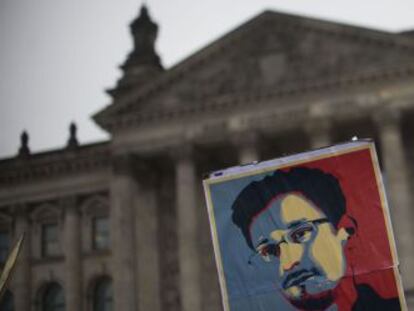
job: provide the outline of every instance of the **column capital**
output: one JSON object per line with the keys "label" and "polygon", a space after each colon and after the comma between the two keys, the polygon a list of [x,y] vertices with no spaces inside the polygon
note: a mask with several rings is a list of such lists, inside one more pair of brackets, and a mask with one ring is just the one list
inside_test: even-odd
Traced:
{"label": "column capital", "polygon": [[123,154],[119,155],[115,155],[112,159],[112,170],[115,175],[127,176],[135,180],[141,186],[153,186],[158,182],[159,178],[159,173],[157,170],[157,165],[159,165],[159,159],[142,158],[134,154]]}
{"label": "column capital", "polygon": [[246,131],[243,131],[231,133],[230,139],[231,143],[237,147],[253,146],[257,145],[260,138],[260,134],[256,131],[248,130],[244,130]]}
{"label": "column capital", "polygon": [[193,144],[187,143],[188,144],[177,145],[173,146],[168,149],[168,153],[173,160],[177,161],[185,159],[189,159],[193,158],[196,152],[195,147]]}
{"label": "column capital", "polygon": [[260,138],[260,134],[256,131],[245,130],[237,132],[231,134],[230,138],[231,142],[238,150],[239,160],[239,164],[245,164],[260,160],[260,156],[258,150],[258,145]]}
{"label": "column capital", "polygon": [[376,124],[381,127],[394,126],[398,125],[400,122],[402,114],[400,110],[396,108],[392,107],[387,107],[377,111],[373,114],[373,118]]}
{"label": "column capital", "polygon": [[316,118],[311,119],[305,123],[304,128],[307,134],[310,135],[319,135],[323,134],[324,135],[329,132],[332,126],[332,122],[329,118],[318,117]]}
{"label": "column capital", "polygon": [[130,153],[126,153],[128,154],[123,154],[113,155],[111,160],[112,162],[112,167],[113,171],[115,174],[124,175],[133,175],[135,171],[135,167],[136,159],[135,155],[134,155]]}
{"label": "column capital", "polygon": [[319,102],[315,102],[308,106],[308,112],[310,119],[325,119],[330,115],[332,114],[333,110],[333,103],[330,101],[321,101]]}
{"label": "column capital", "polygon": [[77,208],[78,199],[76,195],[69,195],[71,196],[67,196],[59,198],[59,205],[65,210],[76,210]]}
{"label": "column capital", "polygon": [[325,118],[321,117],[317,117],[308,121],[305,125],[304,128],[310,140],[311,148],[319,148],[324,147],[330,145],[331,141],[330,132],[332,124],[331,120],[325,117]]}

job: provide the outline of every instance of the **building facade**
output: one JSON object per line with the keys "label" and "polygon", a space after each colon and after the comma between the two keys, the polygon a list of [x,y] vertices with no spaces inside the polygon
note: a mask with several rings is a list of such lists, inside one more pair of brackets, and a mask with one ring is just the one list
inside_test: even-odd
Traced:
{"label": "building facade", "polygon": [[4,259],[12,243],[25,231],[26,241],[0,309],[22,311],[53,310],[83,311],[96,310],[136,311],[151,310],[213,311],[222,309],[219,288],[202,188],[203,174],[216,169],[266,159],[348,140],[354,136],[375,138],[388,192],[405,290],[409,299],[414,295],[414,246],[413,237],[414,141],[414,38],[411,33],[389,33],[268,11],[259,15],[168,70],[164,69],[154,48],[158,27],[143,6],[138,17],[130,26],[135,45],[123,66],[123,76],[111,91],[112,103],[94,116],[94,120],[112,135],[110,141],[88,145],[78,145],[75,126],[71,125],[67,147],[58,150],[34,154],[30,152],[27,133],[22,134],[20,150],[15,157],[0,160],[0,261]]}

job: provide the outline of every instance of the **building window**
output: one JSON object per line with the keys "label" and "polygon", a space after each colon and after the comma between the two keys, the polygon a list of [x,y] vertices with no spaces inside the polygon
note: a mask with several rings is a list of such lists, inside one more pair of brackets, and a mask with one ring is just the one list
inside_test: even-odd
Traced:
{"label": "building window", "polygon": [[41,243],[42,251],[42,256],[45,257],[51,257],[59,255],[59,241],[58,226],[55,222],[51,224],[43,224],[42,227],[42,233],[41,231],[42,237]]}
{"label": "building window", "polygon": [[13,294],[8,290],[6,290],[6,291],[1,299],[0,304],[0,310],[3,311],[13,311],[14,309]]}
{"label": "building window", "polygon": [[6,260],[9,252],[10,250],[10,235],[8,231],[0,231],[0,263],[5,263]]}
{"label": "building window", "polygon": [[109,247],[109,221],[108,217],[104,216],[105,217],[94,217],[92,220],[93,249],[98,250],[108,249]]}
{"label": "building window", "polygon": [[64,311],[65,309],[64,293],[62,287],[56,283],[53,283],[47,287],[42,298],[42,306],[41,310],[44,311]]}
{"label": "building window", "polygon": [[96,283],[94,291],[93,300],[93,311],[112,311],[113,309],[113,298],[112,283],[110,279],[106,277],[101,279]]}

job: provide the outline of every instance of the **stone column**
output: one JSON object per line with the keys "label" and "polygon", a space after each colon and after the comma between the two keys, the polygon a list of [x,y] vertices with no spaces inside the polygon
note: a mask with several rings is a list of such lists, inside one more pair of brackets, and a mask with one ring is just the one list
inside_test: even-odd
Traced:
{"label": "stone column", "polygon": [[239,164],[246,164],[251,163],[255,161],[259,161],[260,159],[258,148],[258,134],[253,132],[242,132],[235,134],[232,138],[233,142],[238,150],[238,154]]}
{"label": "stone column", "polygon": [[60,204],[64,211],[65,218],[64,219],[64,242],[65,264],[65,279],[66,305],[68,311],[81,311],[83,303],[82,300],[82,271],[81,248],[81,228],[79,211],[77,206],[76,197],[65,197],[61,200]]}
{"label": "stone column", "polygon": [[190,146],[182,146],[181,148],[174,151],[175,159],[175,173],[177,220],[177,230],[179,249],[180,288],[182,311],[190,311],[201,310],[200,271],[200,258],[198,246],[198,221],[197,210],[198,206],[196,198],[196,185],[201,182],[196,178],[196,169]]}
{"label": "stone column", "polygon": [[132,155],[123,155],[114,157],[113,166],[113,175],[111,179],[110,192],[111,199],[110,214],[110,221],[113,268],[114,302],[114,310],[131,311],[136,311],[137,307],[136,294],[137,290],[136,285],[136,254],[135,229],[134,222],[135,218],[134,207],[134,200],[137,187],[134,175],[134,160]]}
{"label": "stone column", "polygon": [[143,310],[160,311],[161,307],[160,298],[160,286],[159,255],[163,256],[163,250],[159,250],[158,233],[158,217],[157,210],[158,208],[157,191],[160,187],[155,176],[157,173],[149,170],[139,171],[140,181],[140,186],[135,195],[136,227],[137,266],[138,296],[138,300],[139,310]]}
{"label": "stone column", "polygon": [[25,238],[17,260],[17,263],[13,278],[14,287],[15,287],[14,297],[15,311],[31,311],[31,269],[30,265],[31,249],[31,235],[29,218],[25,207],[21,206],[17,207],[15,232],[14,237],[16,242],[22,234],[25,234]]}
{"label": "stone column", "polygon": [[413,214],[409,211],[412,206],[412,200],[410,196],[410,191],[408,183],[408,168],[406,160],[400,127],[400,111],[386,110],[375,115],[375,120],[378,127],[385,173],[385,184],[390,204],[390,210],[393,222],[393,226],[396,236],[397,247],[400,260],[403,279],[405,287],[410,289],[414,289],[414,279],[411,277],[414,273],[414,246],[412,224],[412,220]]}
{"label": "stone column", "polygon": [[331,144],[331,140],[330,133],[331,125],[329,120],[325,118],[315,118],[305,125],[305,129],[309,137],[310,145],[311,149],[315,149],[328,146]]}

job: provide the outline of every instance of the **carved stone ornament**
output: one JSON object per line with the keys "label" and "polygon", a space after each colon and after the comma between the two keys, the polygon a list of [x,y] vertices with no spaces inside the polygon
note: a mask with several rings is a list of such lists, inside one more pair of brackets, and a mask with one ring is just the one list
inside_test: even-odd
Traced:
{"label": "carved stone ornament", "polygon": [[96,216],[105,216],[109,214],[109,206],[108,197],[103,195],[92,195],[82,202],[81,206],[82,212],[85,215],[89,217]]}
{"label": "carved stone ornament", "polygon": [[35,208],[33,212],[32,213],[31,217],[35,222],[42,223],[50,221],[59,221],[60,219],[61,213],[58,208],[54,205],[53,204],[45,203]]}

